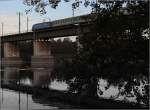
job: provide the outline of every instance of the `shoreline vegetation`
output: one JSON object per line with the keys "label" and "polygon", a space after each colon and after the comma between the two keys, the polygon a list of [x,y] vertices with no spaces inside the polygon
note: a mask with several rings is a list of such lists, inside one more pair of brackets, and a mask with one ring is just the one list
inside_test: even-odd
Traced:
{"label": "shoreline vegetation", "polygon": [[[66,91],[61,91],[55,90],[44,88],[38,87],[34,87],[26,85],[8,84],[3,84],[2,83],[1,88],[6,89],[14,90],[15,91],[19,91],[23,93],[27,93],[32,95],[33,101],[35,97],[36,98],[42,100],[43,100],[47,103],[52,102],[58,102],[66,104],[70,104],[71,105],[76,107],[74,108],[87,109],[100,109],[98,108],[105,109],[138,109],[148,109],[148,107],[147,107],[133,103],[129,103],[122,101],[117,101],[109,99],[97,98],[93,98],[76,94],[75,93],[71,93]],[[41,103],[43,103],[42,101]]]}

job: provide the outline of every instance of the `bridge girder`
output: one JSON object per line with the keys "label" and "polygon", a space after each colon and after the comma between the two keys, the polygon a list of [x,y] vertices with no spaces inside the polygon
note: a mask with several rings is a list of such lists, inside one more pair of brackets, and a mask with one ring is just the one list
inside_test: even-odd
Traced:
{"label": "bridge girder", "polygon": [[37,31],[25,33],[10,35],[1,37],[1,41],[2,43],[7,42],[25,41],[30,40],[42,39],[47,38],[52,38],[61,37],[72,36],[79,35],[81,31],[81,33],[86,33],[90,32],[89,25],[92,25],[90,24],[82,24],[80,25],[69,25],[56,27],[44,30]]}

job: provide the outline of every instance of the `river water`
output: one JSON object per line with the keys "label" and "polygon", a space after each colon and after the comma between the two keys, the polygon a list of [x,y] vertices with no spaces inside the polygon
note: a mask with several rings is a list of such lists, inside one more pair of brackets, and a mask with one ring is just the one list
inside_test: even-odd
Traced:
{"label": "river water", "polygon": [[29,94],[27,94],[19,92],[6,89],[0,89],[0,95],[1,93],[0,98],[1,102],[0,103],[0,110],[49,110],[64,108],[66,109],[71,108],[69,109],[74,108],[72,105],[69,105],[58,102],[49,102],[45,100],[45,101],[42,100],[34,97],[33,95]]}
{"label": "river water", "polygon": [[38,101],[36,102],[33,100],[32,95],[20,93],[15,91],[4,89],[0,89],[1,93],[1,105],[0,109],[3,110],[32,110],[30,109],[35,110],[41,109],[40,110],[54,109],[58,109],[59,107],[56,106],[58,105],[53,105],[53,106],[46,104],[48,105],[44,104],[41,104],[39,100],[39,103],[37,103]]}
{"label": "river water", "polygon": [[[47,70],[40,68],[27,68],[23,69],[11,67],[9,67],[2,69],[0,72],[0,76],[1,84],[6,85],[19,85],[19,84],[32,87],[37,86],[43,88],[53,89],[61,91],[67,91],[68,87],[68,85],[64,82],[59,82],[56,80],[52,81],[50,80],[51,76],[51,72],[48,70]],[[0,86],[0,110],[41,110],[60,109],[66,109],[79,108],[72,105],[61,103],[63,102],[50,101],[50,100],[35,96],[34,94],[27,94],[27,92],[23,93],[21,91],[17,91],[11,90],[5,87],[6,88],[1,88]],[[118,94],[118,87],[113,86],[103,93],[103,95],[99,95],[99,97],[105,98],[116,97],[114,96]],[[105,90],[106,84],[107,86],[107,81],[101,79],[99,82],[100,82],[99,87],[100,85],[101,90]],[[136,96],[130,98],[126,98],[126,100],[132,102],[136,102]],[[116,100],[124,100],[125,98],[125,96],[121,96]]]}
{"label": "river water", "polygon": [[[0,110],[45,110],[56,109],[65,108],[63,109],[70,108],[77,108],[71,105],[67,104],[66,104],[59,102],[50,101],[43,98],[39,98],[32,94],[23,93],[19,91],[9,90],[11,89],[5,88],[1,88],[0,86]],[[1,77],[2,83],[7,85],[14,84],[14,85],[18,84],[18,81],[21,84],[29,86],[34,86],[34,85],[42,87],[42,86],[45,87],[45,86],[49,88],[50,89],[56,89],[62,91],[67,90],[67,85],[63,82],[54,81],[51,83],[50,84],[49,77],[49,72],[42,71],[38,72],[34,72],[30,70],[26,69],[25,70],[21,70],[17,68],[6,68],[1,71]]]}

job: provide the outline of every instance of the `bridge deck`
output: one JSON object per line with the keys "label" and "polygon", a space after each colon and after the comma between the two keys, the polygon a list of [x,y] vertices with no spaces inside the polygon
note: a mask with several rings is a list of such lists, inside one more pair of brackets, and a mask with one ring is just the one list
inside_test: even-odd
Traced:
{"label": "bridge deck", "polygon": [[68,25],[53,27],[51,27],[51,28],[38,31],[31,32],[25,33],[16,34],[12,35],[3,36],[2,35],[1,40],[2,44],[4,42],[6,42],[20,41],[31,40],[39,39],[48,38],[64,37],[67,36],[74,36],[79,34],[79,28],[81,32],[82,29],[82,33],[86,33],[90,31],[88,27],[90,25],[86,23],[85,25],[85,23],[83,24],[79,25],[81,26],[77,25],[72,25],[74,24]]}

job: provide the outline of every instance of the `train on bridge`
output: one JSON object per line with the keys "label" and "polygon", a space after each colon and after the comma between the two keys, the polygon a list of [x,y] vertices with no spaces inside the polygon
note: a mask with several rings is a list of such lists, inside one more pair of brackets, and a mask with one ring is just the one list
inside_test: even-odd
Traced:
{"label": "train on bridge", "polygon": [[86,15],[85,15],[74,17],[68,18],[57,20],[50,22],[46,22],[35,24],[32,26],[32,31],[36,31],[46,29],[48,29],[52,27],[63,26],[65,25],[78,24],[86,22],[91,21],[89,18],[90,14]]}

